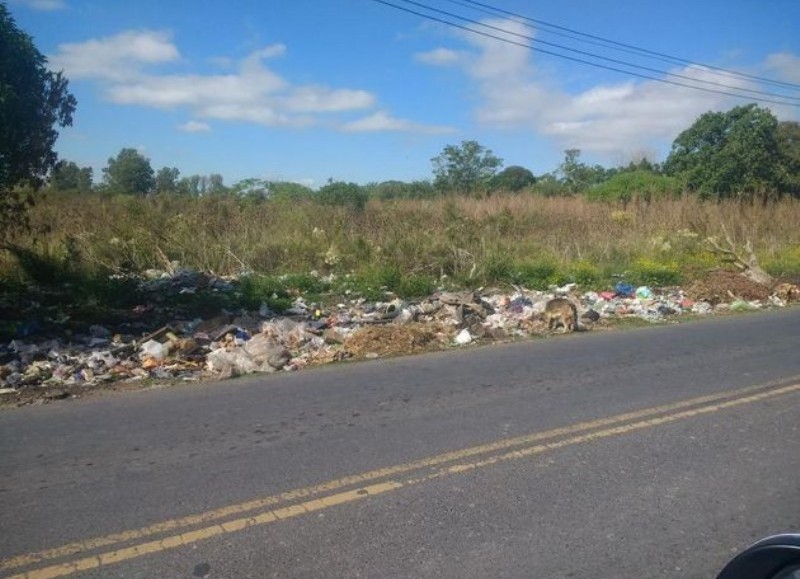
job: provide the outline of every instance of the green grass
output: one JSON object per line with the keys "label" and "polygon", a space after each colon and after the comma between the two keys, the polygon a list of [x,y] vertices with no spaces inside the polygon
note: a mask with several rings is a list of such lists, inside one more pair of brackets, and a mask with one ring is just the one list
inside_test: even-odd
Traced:
{"label": "green grass", "polygon": [[[705,202],[689,197],[634,196],[627,202],[592,202],[582,197],[562,198],[528,194],[497,195],[484,199],[452,197],[420,200],[369,201],[359,210],[302,200],[293,203],[251,202],[221,197],[192,199],[50,194],[31,210],[32,232],[10,239],[15,251],[0,250],[0,293],[9,297],[29,295],[44,302],[42,306],[66,309],[73,316],[96,320],[130,308],[145,299],[125,277],[109,277],[175,265],[240,279],[234,294],[207,292],[163,297],[167,306],[180,309],[187,315],[259,307],[263,302],[277,312],[285,309],[301,294],[309,301],[326,302],[350,295],[375,300],[394,294],[409,298],[427,295],[439,288],[522,285],[534,290],[574,282],[582,289],[608,289],[621,274],[632,283],[656,287],[684,284],[721,263],[702,243],[706,237],[728,232],[740,248],[750,240],[764,268],[775,276],[800,279],[800,200],[787,199],[764,205],[733,201]],[[23,314],[5,305],[3,332]]]}

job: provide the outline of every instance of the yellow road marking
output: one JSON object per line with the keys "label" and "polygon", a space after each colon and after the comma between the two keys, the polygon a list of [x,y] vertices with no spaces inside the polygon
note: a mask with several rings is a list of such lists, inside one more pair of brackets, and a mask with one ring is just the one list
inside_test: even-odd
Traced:
{"label": "yellow road marking", "polygon": [[169,532],[201,524],[205,524],[249,512],[347,487],[372,481],[485,453],[527,444],[548,438],[556,437],[637,419],[747,394],[779,384],[800,379],[799,375],[777,382],[768,383],[731,391],[704,396],[605,418],[583,422],[568,426],[516,437],[503,439],[491,443],[445,453],[410,462],[329,481],[321,484],[293,490],[283,493],[179,518],[168,520],[144,527],[71,543],[51,549],[19,556],[0,561],[0,571],[29,565],[51,559],[55,559]]}
{"label": "yellow road marking", "polygon": [[[15,575],[9,579],[58,577],[198,542],[221,534],[239,531],[252,526],[267,524],[424,482],[443,476],[460,473],[505,461],[527,457],[568,446],[619,435],[790,393],[800,391],[800,383],[777,388],[773,386],[783,381],[705,396],[532,434],[502,440],[335,480],[329,482],[158,524],[143,528],[71,544],[47,551],[29,554],[2,561],[0,570],[23,566],[127,541],[144,538],[166,531],[220,519],[228,516],[341,488],[426,468],[430,468],[478,455],[506,450],[518,445],[522,448],[491,456],[482,460],[444,466],[426,475],[401,481],[390,481],[330,495],[199,529],[69,562]],[[548,439],[566,436],[601,427],[607,428],[542,444],[532,444]]]}

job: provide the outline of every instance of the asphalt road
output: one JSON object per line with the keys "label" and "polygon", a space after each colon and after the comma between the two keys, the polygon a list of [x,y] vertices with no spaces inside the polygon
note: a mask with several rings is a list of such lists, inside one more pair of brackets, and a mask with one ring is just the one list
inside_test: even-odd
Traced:
{"label": "asphalt road", "polygon": [[0,411],[0,577],[190,578],[291,577],[615,578],[712,577],[734,553],[764,535],[800,529],[800,309],[794,309],[603,334],[592,333],[391,360],[333,366],[302,372],[64,402]]}

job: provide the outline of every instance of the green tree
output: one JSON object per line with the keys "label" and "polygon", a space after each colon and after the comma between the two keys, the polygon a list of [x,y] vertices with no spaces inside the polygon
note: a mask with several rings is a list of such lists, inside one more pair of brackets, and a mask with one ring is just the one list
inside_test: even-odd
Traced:
{"label": "green tree", "polygon": [[321,187],[317,194],[317,200],[324,205],[353,207],[352,208],[360,210],[364,208],[368,199],[368,194],[364,189],[355,183],[347,182],[337,182],[330,180],[325,186]]}
{"label": "green tree", "polygon": [[605,181],[590,188],[586,192],[587,199],[609,201],[629,201],[636,197],[646,199],[661,197],[679,196],[681,192],[681,186],[677,178],[658,174],[650,170],[636,169],[619,172]]}
{"label": "green tree", "polygon": [[778,147],[782,166],[781,171],[782,175],[783,187],[785,191],[792,194],[793,196],[800,197],[800,123],[793,121],[785,121],[779,123],[777,131]]}
{"label": "green tree", "polygon": [[116,158],[109,158],[107,166],[103,170],[105,183],[112,192],[142,196],[149,194],[154,188],[156,184],[154,173],[149,160],[133,148],[123,148]]}
{"label": "green tree", "polygon": [[257,178],[246,178],[233,184],[229,191],[235,196],[252,200],[265,199],[269,196],[269,182],[263,179]]}
{"label": "green tree", "polygon": [[543,197],[556,197],[568,194],[561,180],[553,173],[547,173],[540,176],[532,187],[532,192]]}
{"label": "green tree", "polygon": [[433,164],[434,184],[437,189],[450,192],[470,193],[481,190],[486,190],[490,181],[504,161],[493,154],[491,150],[484,147],[474,140],[462,141],[460,146],[447,145],[439,155],[431,159]]}
{"label": "green tree", "polygon": [[771,111],[753,104],[736,107],[727,112],[708,112],[700,116],[691,127],[681,133],[675,140],[664,167],[667,174],[679,177],[689,190],[698,192],[703,196],[725,197],[779,194],[782,184],[782,161],[778,145],[778,123]]}
{"label": "green tree", "polygon": [[437,196],[438,192],[430,182],[425,180],[417,180],[410,182],[405,182],[397,180],[390,180],[382,182],[370,184],[366,186],[367,192],[370,197],[383,200],[406,199],[420,199],[431,198]]}
{"label": "green tree", "polygon": [[511,191],[516,192],[532,185],[536,182],[536,178],[531,171],[523,167],[514,165],[506,168],[492,178],[490,184],[492,189]]}
{"label": "green tree", "polygon": [[155,191],[158,193],[175,193],[179,191],[178,179],[180,174],[179,169],[172,167],[163,167],[156,173],[155,180]]}
{"label": "green tree", "polygon": [[269,182],[270,199],[280,202],[299,202],[309,200],[313,198],[313,191],[308,187],[299,183],[284,181]]}
{"label": "green tree", "polygon": [[93,178],[93,171],[91,167],[80,167],[75,163],[71,161],[61,161],[56,164],[50,176],[50,186],[53,190],[60,191],[76,191],[80,193],[87,193],[92,190]]}
{"label": "green tree", "polygon": [[590,166],[580,161],[581,149],[569,149],[565,151],[565,158],[558,170],[560,176],[560,180],[566,192],[571,193],[583,192],[593,185],[601,183],[607,179],[607,170],[600,165]]}
{"label": "green tree", "polygon": [[202,194],[200,193],[201,175],[191,175],[191,176],[180,178],[177,182],[177,191],[179,194],[194,197],[198,197]]}
{"label": "green tree", "polygon": [[53,149],[58,136],[55,126],[70,126],[77,101],[68,91],[68,82],[61,72],[53,73],[46,68],[47,59],[36,48],[31,37],[19,29],[3,2],[0,6],[0,237],[6,236],[13,227],[27,225],[26,208],[32,201],[30,194],[21,193],[17,187],[27,185],[35,189],[41,185],[46,175],[56,164],[57,156]]}
{"label": "green tree", "polygon": [[213,173],[208,176],[207,189],[207,193],[213,195],[225,195],[230,192],[229,188],[225,186],[223,177],[221,174]]}

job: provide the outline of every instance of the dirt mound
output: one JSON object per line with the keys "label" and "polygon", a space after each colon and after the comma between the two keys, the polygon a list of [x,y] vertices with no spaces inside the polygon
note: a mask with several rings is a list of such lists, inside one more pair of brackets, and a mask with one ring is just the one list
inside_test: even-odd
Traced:
{"label": "dirt mound", "polygon": [[344,344],[345,350],[354,357],[359,358],[376,355],[381,357],[436,350],[440,349],[449,343],[452,338],[453,330],[441,324],[432,324],[410,323],[405,325],[391,324],[362,327],[347,338]]}
{"label": "dirt mound", "polygon": [[707,301],[713,304],[732,301],[734,299],[740,299],[748,301],[757,300],[767,300],[770,295],[770,289],[744,277],[737,272],[725,270],[715,270],[706,277],[696,281],[686,288],[685,292],[688,297],[697,301]]}

